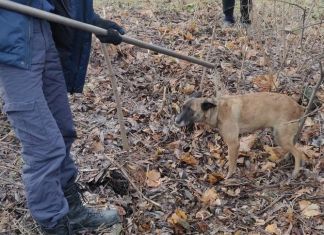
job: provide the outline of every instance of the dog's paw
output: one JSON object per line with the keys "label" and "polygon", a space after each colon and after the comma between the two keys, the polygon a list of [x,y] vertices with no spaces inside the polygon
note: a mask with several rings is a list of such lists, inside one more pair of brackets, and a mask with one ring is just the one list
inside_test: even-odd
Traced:
{"label": "dog's paw", "polygon": [[291,176],[291,179],[297,179],[299,175],[300,171],[298,170],[294,170]]}

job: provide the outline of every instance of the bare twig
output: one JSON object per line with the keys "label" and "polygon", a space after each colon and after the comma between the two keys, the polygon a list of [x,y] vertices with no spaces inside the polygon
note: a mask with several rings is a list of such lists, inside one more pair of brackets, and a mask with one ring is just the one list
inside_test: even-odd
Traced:
{"label": "bare twig", "polygon": [[16,168],[8,166],[0,165],[0,168],[6,169],[12,171],[16,171],[14,172],[20,173],[20,170],[17,170]]}
{"label": "bare twig", "polygon": [[[101,47],[103,52],[106,64],[111,77],[111,80],[113,92],[116,100],[117,112],[118,120],[119,122],[123,148],[125,151],[129,151],[130,148],[127,136],[126,131],[122,109],[121,100],[118,91],[117,79],[114,73],[110,57],[108,51],[108,45],[103,43],[101,43]],[[106,14],[104,9],[104,11],[104,17]]]}
{"label": "bare twig", "polygon": [[23,187],[22,183],[20,182],[16,182],[9,179],[3,178],[1,176],[0,181],[0,186],[1,184],[5,185],[9,185],[7,184],[12,185],[14,185],[18,187]]}
{"label": "bare twig", "polygon": [[321,110],[321,108],[318,108],[314,110],[313,111],[306,114],[306,113],[301,117],[297,119],[286,122],[282,123],[284,124],[287,124],[292,123],[299,122],[303,119],[307,118],[308,116],[312,115],[317,112]]}
{"label": "bare twig", "polygon": [[0,142],[4,141],[11,133],[11,131],[10,131],[0,139]]}
{"label": "bare twig", "polygon": [[284,3],[295,6],[303,10],[305,10],[305,8],[304,8],[298,4],[294,3],[281,0],[276,0],[274,1]]}
{"label": "bare twig", "polygon": [[[309,100],[309,102],[306,108],[304,116],[305,116],[309,113],[310,110],[315,97],[317,91],[322,83],[324,79],[324,77],[322,65],[321,61],[319,61],[320,73],[320,78],[316,85],[315,86],[311,96]],[[298,139],[306,119],[307,118],[303,117],[301,120],[299,127],[299,128],[296,135],[294,139],[294,142],[297,142]]]}
{"label": "bare twig", "polygon": [[240,74],[238,77],[237,82],[237,91],[240,95],[241,92],[239,91],[241,91],[240,86],[241,83],[244,78],[244,66],[247,54],[247,48],[248,48],[246,44],[245,46],[245,42],[242,48],[242,61],[241,65]]}
{"label": "bare twig", "polygon": [[[209,61],[210,54],[212,50],[213,43],[215,39],[216,35],[216,28],[214,25],[212,35],[210,42],[210,45],[207,53],[206,60],[207,61]],[[206,78],[206,74],[207,68],[205,67],[204,66],[203,71],[202,77],[200,82],[200,86],[199,90],[202,91],[204,86],[204,83]],[[214,69],[216,69],[215,67]]]}
{"label": "bare twig", "polygon": [[111,157],[106,155],[106,156],[115,166],[119,168],[119,169],[131,184],[135,190],[139,193],[141,197],[149,202],[154,205],[160,207],[158,208],[162,208],[162,206],[158,203],[150,199],[144,195],[134,182],[129,176],[127,172],[123,166],[122,166]]}
{"label": "bare twig", "polygon": [[263,209],[256,214],[258,215],[262,215],[264,213],[273,206],[288,195],[284,194],[282,195],[276,199],[271,203]]}
{"label": "bare twig", "polygon": [[298,31],[300,30],[309,28],[315,26],[324,24],[323,20],[319,21],[321,22],[314,23],[309,25],[307,25],[303,27],[296,28],[290,29],[284,29],[283,31],[287,32],[288,33],[293,33],[294,31]]}
{"label": "bare twig", "polygon": [[164,86],[163,93],[163,98],[161,106],[158,112],[158,114],[161,114],[163,112],[163,108],[165,107],[166,102],[166,98],[167,86]]}
{"label": "bare twig", "polygon": [[305,8],[298,4],[290,2],[279,0],[275,0],[275,1],[287,4],[298,7],[300,9],[303,11],[302,21],[302,25],[301,29],[302,29],[301,36],[300,45],[302,49],[303,47],[303,43],[304,33],[306,18],[306,8]]}
{"label": "bare twig", "polygon": [[303,49],[303,42],[305,27],[306,13],[306,9],[303,9],[302,25],[302,29],[300,43],[301,49]]}

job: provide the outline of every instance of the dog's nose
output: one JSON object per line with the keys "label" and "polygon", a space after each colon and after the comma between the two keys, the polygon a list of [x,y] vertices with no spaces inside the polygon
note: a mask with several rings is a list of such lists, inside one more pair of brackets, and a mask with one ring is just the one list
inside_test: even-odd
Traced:
{"label": "dog's nose", "polygon": [[183,121],[181,115],[178,115],[175,119],[175,125],[178,127],[182,127],[186,126],[185,122]]}

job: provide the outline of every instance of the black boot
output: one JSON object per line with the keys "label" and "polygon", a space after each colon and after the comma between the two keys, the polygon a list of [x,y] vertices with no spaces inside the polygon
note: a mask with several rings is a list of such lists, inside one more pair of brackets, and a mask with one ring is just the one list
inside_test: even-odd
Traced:
{"label": "black boot", "polygon": [[222,1],[223,7],[224,19],[224,23],[230,25],[235,23],[234,12],[235,0],[224,0]]}
{"label": "black boot", "polygon": [[44,235],[72,235],[72,231],[68,220],[67,217],[64,217],[60,220],[59,220],[56,226],[52,228],[46,228],[41,226],[41,230]]}
{"label": "black boot", "polygon": [[96,229],[102,226],[105,227],[109,227],[113,225],[122,222],[116,210],[105,210],[100,212],[90,208],[85,207],[82,202],[79,191],[80,191],[78,186],[75,182],[68,187],[64,190],[64,194],[68,202],[69,206],[69,211],[67,215],[73,232],[78,231],[85,229],[92,230]]}

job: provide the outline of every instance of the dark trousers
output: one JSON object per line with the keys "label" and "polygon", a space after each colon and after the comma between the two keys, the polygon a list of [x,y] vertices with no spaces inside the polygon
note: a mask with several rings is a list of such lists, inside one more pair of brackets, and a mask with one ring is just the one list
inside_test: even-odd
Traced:
{"label": "dark trousers", "polygon": [[[225,16],[225,20],[230,22],[233,23],[235,22],[234,17],[234,12],[235,0],[222,0],[223,4],[223,12]],[[249,14],[252,8],[252,0],[240,0],[240,4],[241,20],[242,23],[250,23],[250,21]]]}
{"label": "dark trousers", "polygon": [[49,23],[34,19],[32,26],[33,31],[30,41],[31,69],[27,70],[0,64],[0,93],[5,103],[4,110],[22,146],[23,167],[22,174],[26,193],[27,203],[32,215],[37,222],[46,227],[54,227],[58,220],[67,214],[69,210],[68,204],[63,192],[64,188],[75,179],[77,172],[76,166],[70,156],[70,148],[76,136],[70,108],[67,95],[67,91],[60,61],[52,36]]}

